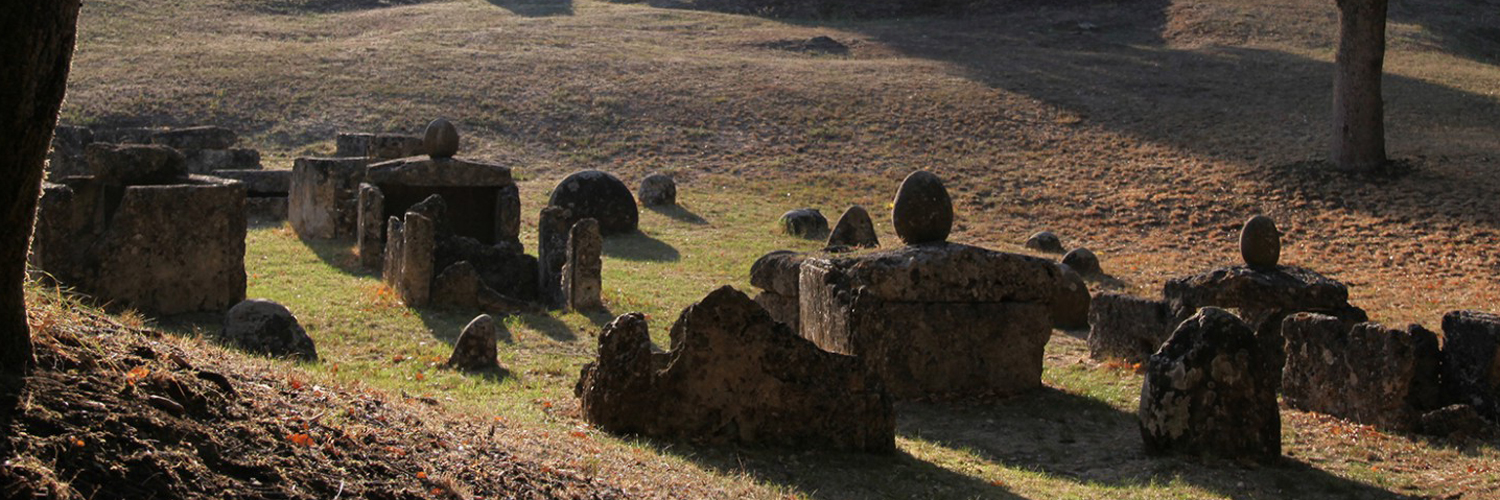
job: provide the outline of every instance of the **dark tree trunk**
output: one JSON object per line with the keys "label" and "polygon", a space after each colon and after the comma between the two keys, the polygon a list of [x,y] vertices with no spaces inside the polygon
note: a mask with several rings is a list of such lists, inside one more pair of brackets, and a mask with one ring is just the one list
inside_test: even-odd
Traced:
{"label": "dark tree trunk", "polygon": [[23,292],[26,262],[44,164],[64,94],[74,43],[80,0],[2,0],[0,4],[0,82],[0,377],[13,381],[30,368],[33,360]]}
{"label": "dark tree trunk", "polygon": [[1388,0],[1336,0],[1339,11],[1340,27],[1335,76],[1333,130],[1331,160],[1341,170],[1369,171],[1382,167],[1387,161],[1385,147],[1382,92],[1383,61],[1386,43],[1385,36]]}

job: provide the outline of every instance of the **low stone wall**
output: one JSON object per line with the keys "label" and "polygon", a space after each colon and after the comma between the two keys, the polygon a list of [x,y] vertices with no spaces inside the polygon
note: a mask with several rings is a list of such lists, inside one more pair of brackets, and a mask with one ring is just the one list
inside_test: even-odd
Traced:
{"label": "low stone wall", "polygon": [[1422,414],[1440,408],[1439,365],[1439,344],[1436,334],[1414,324],[1404,330],[1387,328],[1375,323],[1352,324],[1339,318],[1320,314],[1300,313],[1286,318],[1281,329],[1286,341],[1287,358],[1282,380],[1283,400],[1289,407],[1324,413],[1359,422],[1388,428],[1408,430],[1416,427]]}

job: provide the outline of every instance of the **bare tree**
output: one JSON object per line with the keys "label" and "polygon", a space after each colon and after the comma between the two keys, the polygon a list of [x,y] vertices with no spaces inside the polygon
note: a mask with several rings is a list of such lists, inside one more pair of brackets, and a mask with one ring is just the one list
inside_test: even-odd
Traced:
{"label": "bare tree", "polygon": [[26,373],[33,361],[23,290],[26,262],[44,164],[64,94],[73,51],[80,0],[4,0],[0,5],[0,94],[0,375],[7,379]]}
{"label": "bare tree", "polygon": [[1339,44],[1336,57],[1336,71],[1334,89],[1334,108],[1331,159],[1338,170],[1368,171],[1382,167],[1387,162],[1384,133],[1382,88],[1383,62],[1386,43],[1386,24],[1388,0],[1336,0],[1339,11],[1340,25]]}

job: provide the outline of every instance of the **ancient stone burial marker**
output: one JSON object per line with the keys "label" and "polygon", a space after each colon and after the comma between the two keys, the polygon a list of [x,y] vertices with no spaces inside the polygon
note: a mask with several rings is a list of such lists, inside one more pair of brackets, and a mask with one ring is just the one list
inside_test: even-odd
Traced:
{"label": "ancient stone burial marker", "polygon": [[788,325],[795,331],[800,328],[800,295],[798,291],[801,265],[807,255],[786,250],[777,250],[762,256],[753,263],[750,272],[750,284],[764,290],[754,298],[776,321]]}
{"label": "ancient stone burial marker", "polygon": [[1130,363],[1143,362],[1156,352],[1172,333],[1176,323],[1169,307],[1165,302],[1128,295],[1102,292],[1093,296],[1090,306],[1090,331],[1087,341],[1091,357],[1098,359],[1116,358]]}
{"label": "ancient stone burial marker", "polygon": [[677,191],[675,182],[672,177],[659,173],[653,173],[644,178],[640,184],[637,195],[641,204],[647,206],[676,206]]}
{"label": "ancient stone burial marker", "polygon": [[571,215],[567,209],[553,206],[543,207],[539,217],[538,228],[538,295],[539,301],[551,307],[565,307],[565,297],[562,287],[562,271],[567,262],[567,245],[572,226]]}
{"label": "ancient stone burial marker", "polygon": [[1060,267],[1049,260],[952,243],[931,242],[852,256],[811,256],[799,265],[800,334],[827,351],[854,355],[882,376],[886,387],[897,397],[1009,395],[1040,387],[1044,346],[1050,338],[1052,322],[1050,308],[1063,279]]}
{"label": "ancient stone burial marker", "polygon": [[226,315],[220,336],[228,343],[247,351],[279,358],[291,358],[306,361],[316,361],[318,357],[314,342],[306,333],[292,313],[285,307],[273,301],[260,299],[244,300],[231,308]]}
{"label": "ancient stone burial marker", "polygon": [[497,321],[488,314],[482,314],[473,319],[462,331],[454,346],[454,351],[446,363],[446,366],[466,371],[484,371],[499,368],[497,357]]}
{"label": "ancient stone burial marker", "polygon": [[[288,220],[299,235],[306,238],[323,239],[346,238],[356,235],[359,225],[359,188],[364,179],[370,159],[360,157],[356,158],[296,158],[291,175],[288,198]],[[382,224],[385,216],[379,217]]]}
{"label": "ancient stone burial marker", "polygon": [[1098,258],[1093,252],[1086,248],[1077,248],[1064,255],[1061,263],[1068,266],[1081,275],[1086,276],[1097,276],[1103,274]]}
{"label": "ancient stone burial marker", "polygon": [[1473,406],[1479,413],[1493,422],[1500,423],[1500,316],[1476,311],[1453,311],[1443,317],[1444,342],[1442,369],[1443,390],[1449,401]]}
{"label": "ancient stone burial marker", "polygon": [[335,142],[336,152],[333,156],[343,158],[367,158],[377,160],[388,160],[418,156],[426,153],[425,138],[411,135],[358,133],[338,133]]}
{"label": "ancient stone burial marker", "polygon": [[789,211],[783,214],[778,222],[779,226],[784,234],[811,239],[821,237],[829,232],[827,219],[817,209],[803,208]]}
{"label": "ancient stone burial marker", "polygon": [[876,248],[880,247],[873,223],[867,211],[862,206],[854,205],[845,211],[838,220],[830,234],[825,247]]}
{"label": "ancient stone burial marker", "polygon": [[441,195],[433,194],[422,202],[411,206],[403,217],[391,217],[387,226],[382,277],[408,306],[419,307],[434,305],[474,309],[495,313],[531,311],[537,309],[529,303],[537,298],[537,264],[535,258],[518,252],[514,247],[488,245],[454,231],[450,223],[452,210]]}
{"label": "ancient stone burial marker", "polygon": [[1210,455],[1231,459],[1244,459],[1266,462],[1278,458],[1281,450],[1280,421],[1276,398],[1275,367],[1257,342],[1254,330],[1232,314],[1216,307],[1205,307],[1182,323],[1158,352],[1149,358],[1141,394],[1139,411],[1140,429],[1146,451],[1152,454]]}
{"label": "ancient stone burial marker", "polygon": [[904,243],[911,245],[925,243],[945,242],[953,225],[953,211],[951,199],[942,182],[935,174],[927,171],[915,171],[908,175],[900,185],[893,201],[892,216],[893,225],[898,236]]}
{"label": "ancient stone burial marker", "polygon": [[434,159],[453,158],[459,148],[459,135],[455,125],[443,118],[437,118],[427,126],[424,137],[423,146],[429,156]]}
{"label": "ancient stone burial marker", "polygon": [[1061,275],[1057,295],[1052,299],[1050,311],[1054,328],[1069,330],[1089,327],[1089,321],[1092,298],[1087,284],[1083,278],[1069,267],[1060,263],[1059,268]]}
{"label": "ancient stone burial marker", "polygon": [[1263,215],[1257,215],[1246,221],[1242,228],[1240,240],[1241,253],[1245,263],[1252,268],[1263,269],[1274,269],[1279,263],[1281,246],[1280,233],[1272,219]]}
{"label": "ancient stone burial marker", "polygon": [[197,311],[222,311],[244,299],[246,280],[244,269],[246,193],[244,183],[215,177],[188,174],[183,155],[170,148],[157,145],[117,145],[94,143],[85,152],[93,176],[64,177],[61,184],[45,183],[39,205],[30,262],[61,283],[98,298],[155,315]]}
{"label": "ancient stone burial marker", "polygon": [[578,221],[587,218],[597,219],[602,235],[609,236],[632,233],[638,230],[639,211],[634,197],[624,183],[610,173],[594,170],[575,172],[564,178],[552,191],[548,205],[565,209],[569,217],[564,224],[567,229]]}
{"label": "ancient stone burial marker", "polygon": [[602,287],[602,260],[601,256],[603,242],[597,220],[585,218],[575,223],[570,230],[566,246],[566,261],[563,267],[561,284],[565,303],[568,308],[581,311],[596,310],[603,308],[601,293]]}
{"label": "ancient stone burial marker", "polygon": [[600,336],[598,360],[585,366],[575,390],[587,421],[607,431],[711,443],[736,443],[795,448],[824,448],[879,452],[894,451],[894,411],[878,377],[864,369],[858,359],[821,350],[771,318],[745,294],[724,286],[683,311],[671,331],[671,351],[654,352],[643,314],[621,315],[604,328]]}
{"label": "ancient stone burial marker", "polygon": [[1439,366],[1439,346],[1436,334],[1414,324],[1405,330],[1389,329],[1375,323],[1352,324],[1336,317],[1309,313],[1299,313],[1285,318],[1281,331],[1286,341],[1286,362],[1282,383],[1283,400],[1289,407],[1324,413],[1359,422],[1393,429],[1412,430],[1418,425],[1421,415],[1440,407]]}
{"label": "ancient stone burial marker", "polygon": [[1058,236],[1052,232],[1046,231],[1042,231],[1034,234],[1028,238],[1024,245],[1027,248],[1043,252],[1052,253],[1063,253],[1065,250]]}

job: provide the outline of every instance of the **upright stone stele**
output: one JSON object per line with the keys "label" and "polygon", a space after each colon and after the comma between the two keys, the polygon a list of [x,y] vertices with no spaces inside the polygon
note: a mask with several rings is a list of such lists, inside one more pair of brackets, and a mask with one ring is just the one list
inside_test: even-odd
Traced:
{"label": "upright stone stele", "polygon": [[383,261],[383,255],[385,248],[385,238],[384,193],[369,183],[361,183],[359,191],[358,228],[356,233],[357,247],[361,264],[365,269],[378,269]]}
{"label": "upright stone stele", "polygon": [[543,207],[538,224],[538,301],[550,307],[558,307],[564,305],[561,279],[562,269],[566,262],[567,244],[571,227],[569,223],[570,214],[568,210],[553,206]]}
{"label": "upright stone stele", "polygon": [[825,247],[878,248],[880,244],[871,219],[867,211],[859,205],[854,205],[845,211],[840,217],[830,233]]}
{"label": "upright stone stele", "polygon": [[941,180],[934,174],[928,171],[915,171],[908,175],[903,181],[894,198],[892,212],[893,225],[898,236],[905,243],[911,245],[946,241],[952,229],[954,215],[951,198]]}
{"label": "upright stone stele", "polygon": [[566,261],[562,271],[562,287],[566,306],[571,309],[581,311],[597,310],[603,308],[601,295],[602,285],[602,261],[601,256],[603,242],[598,223],[595,219],[583,219],[574,224],[569,233],[566,248]]}
{"label": "upright stone stele", "polygon": [[1141,391],[1139,411],[1140,429],[1146,451],[1151,454],[1211,455],[1231,459],[1245,459],[1266,462],[1279,458],[1281,450],[1280,419],[1276,394],[1276,368],[1256,340],[1255,332],[1235,315],[1216,307],[1204,307],[1180,325],[1159,352],[1150,357]]}
{"label": "upright stone stele", "polygon": [[454,350],[445,366],[466,371],[484,371],[499,368],[497,357],[497,322],[489,314],[482,314],[473,319],[462,331],[454,346]]}

